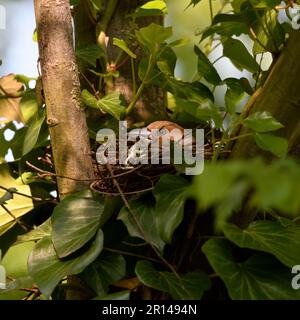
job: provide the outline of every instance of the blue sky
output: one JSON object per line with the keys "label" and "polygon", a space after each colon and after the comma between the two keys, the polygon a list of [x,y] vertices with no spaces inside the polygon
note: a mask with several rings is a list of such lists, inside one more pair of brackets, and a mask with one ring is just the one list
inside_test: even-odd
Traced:
{"label": "blue sky", "polygon": [[0,77],[9,73],[25,74],[32,77],[37,76],[37,69],[36,67],[38,55],[38,51],[37,44],[33,42],[32,38],[35,27],[35,20],[34,15],[33,0],[0,0],[0,5],[4,6],[6,13],[6,30],[0,30],[0,57],[2,60],[2,64],[0,67]]}

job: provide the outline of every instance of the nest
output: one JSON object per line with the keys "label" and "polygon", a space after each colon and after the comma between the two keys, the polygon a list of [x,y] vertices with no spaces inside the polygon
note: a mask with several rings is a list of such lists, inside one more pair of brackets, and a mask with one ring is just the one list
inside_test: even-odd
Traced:
{"label": "nest", "polygon": [[[111,164],[101,165],[96,162],[96,152],[94,149],[93,154],[93,161],[96,180],[91,184],[91,188],[94,192],[106,195],[118,196],[122,193],[125,195],[133,195],[147,191],[152,190],[162,175],[167,173],[174,174],[177,172],[176,167],[172,164],[162,164],[160,160],[160,164],[146,164],[130,165],[126,166],[118,162],[118,154],[117,156],[117,164]],[[204,159],[211,159],[212,153],[212,147],[207,143],[204,147]],[[133,144],[129,142],[127,146],[128,150]],[[117,150],[118,148],[118,141],[117,143]]]}

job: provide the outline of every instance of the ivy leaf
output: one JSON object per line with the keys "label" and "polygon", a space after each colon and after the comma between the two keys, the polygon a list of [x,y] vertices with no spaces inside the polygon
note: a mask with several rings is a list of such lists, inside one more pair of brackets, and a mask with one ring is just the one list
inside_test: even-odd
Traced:
{"label": "ivy leaf", "polygon": [[68,275],[77,274],[81,272],[98,257],[103,248],[103,232],[99,230],[95,238],[87,250],[81,255],[75,258],[62,260],[58,258],[50,237],[45,237],[37,243],[30,255],[28,261],[29,274],[31,275],[38,286],[40,291],[47,297],[49,297],[56,286],[59,282],[61,280]]}
{"label": "ivy leaf", "polygon": [[262,111],[264,112],[256,112],[248,117],[244,120],[244,125],[249,128],[257,132],[268,132],[277,130],[284,127],[281,123],[274,119],[270,112]]}
{"label": "ivy leaf", "polygon": [[147,2],[143,5],[137,8],[133,14],[132,13],[132,17],[136,18],[139,17],[158,16],[163,16],[167,14],[168,12],[167,7],[165,1],[157,0],[153,0],[155,1],[149,1]]}
{"label": "ivy leaf", "polygon": [[52,231],[52,227],[51,218],[48,218],[44,223],[32,230],[25,234],[18,236],[17,239],[16,244],[31,241],[37,241],[47,236],[51,236]]}
{"label": "ivy leaf", "polygon": [[207,100],[200,104],[188,100],[178,99],[177,97],[176,101],[176,105],[183,111],[187,113],[197,119],[204,121],[213,120],[215,123],[216,127],[220,127],[222,124],[222,118],[216,107],[211,101]]}
{"label": "ivy leaf", "polygon": [[83,278],[89,287],[97,294],[98,298],[106,296],[109,286],[110,285],[118,281],[124,277],[126,273],[126,264],[125,260],[122,255],[112,253],[102,252],[100,256],[89,266],[85,270],[83,274]]}
{"label": "ivy leaf", "polygon": [[100,227],[100,220],[104,210],[104,205],[103,198],[97,195],[93,194],[89,189],[69,196],[63,199],[55,208],[51,218],[52,222],[52,241],[59,258],[63,258],[69,255],[79,249],[92,238]]}
{"label": "ivy leaf", "polygon": [[257,254],[244,262],[238,262],[234,261],[231,251],[231,246],[228,241],[221,239],[210,239],[203,245],[202,249],[214,270],[221,278],[224,282],[227,288],[231,299],[236,300],[296,300],[300,299],[300,291],[293,290],[291,286],[291,273],[290,269],[283,266],[274,257],[264,254]]}
{"label": "ivy leaf", "polygon": [[184,207],[186,195],[186,190],[188,183],[185,179],[178,176],[170,175],[163,175],[159,181],[156,185],[153,192],[156,199],[156,205],[155,209],[156,223],[158,230],[159,234],[165,243],[169,243],[172,241],[172,237],[174,232],[179,225],[182,221],[184,214]]}
{"label": "ivy leaf", "polygon": [[[136,200],[132,200],[129,202],[132,214],[130,213],[126,207],[123,207],[118,217],[126,226],[131,237],[136,237],[141,238],[149,241],[154,245],[162,252],[165,244],[163,240],[159,234],[156,219],[155,207],[152,199],[148,199],[144,197]],[[137,224],[136,220],[138,221],[139,225]]]}
{"label": "ivy leaf", "polygon": [[96,67],[96,60],[102,57],[107,57],[103,48],[97,45],[92,45],[90,46],[79,49],[76,50],[76,55],[78,59],[82,60],[87,63],[94,67]]}
{"label": "ivy leaf", "polygon": [[284,138],[280,137],[267,133],[255,133],[254,137],[256,143],[261,149],[272,152],[276,156],[281,158],[286,156],[288,149],[288,141]]}
{"label": "ivy leaf", "polygon": [[228,78],[224,80],[227,85],[228,88],[225,95],[225,99],[226,107],[228,111],[230,114],[234,114],[236,111],[237,104],[246,96],[246,92],[245,92],[243,87],[242,80],[240,79],[230,78]]}
{"label": "ivy leaf", "polygon": [[102,98],[103,99],[98,100],[89,92],[87,90],[83,90],[82,93],[82,97],[84,104],[90,107],[94,108],[99,109],[103,112],[108,113],[114,117],[115,119],[120,120],[122,117],[125,111],[125,107],[121,104],[120,94],[118,92],[114,92],[110,93]]}
{"label": "ivy leaf", "polygon": [[37,143],[42,126],[46,117],[44,108],[37,113],[35,117],[31,119],[28,125],[24,139],[23,150],[23,156],[31,151],[32,151]]}
{"label": "ivy leaf", "polygon": [[211,62],[210,61],[204,53],[196,46],[194,46],[194,51],[198,57],[198,71],[199,75],[204,77],[208,82],[216,86],[220,84],[221,83],[221,79],[218,73]]}
{"label": "ivy leaf", "polygon": [[122,291],[110,294],[103,296],[98,296],[92,299],[93,300],[129,300],[130,296],[130,292],[129,290],[125,290],[123,291]]}
{"label": "ivy leaf", "polygon": [[165,40],[172,36],[172,29],[173,28],[169,27],[166,28],[160,25],[153,23],[152,23],[146,27],[140,29],[136,31],[136,36],[140,44],[144,47],[154,56],[157,54],[160,48],[161,44],[163,44]]}
{"label": "ivy leaf", "polygon": [[131,51],[124,40],[116,38],[113,38],[113,45],[117,46],[118,47],[125,52],[131,57],[135,59],[136,59],[137,56]]}
{"label": "ivy leaf", "polygon": [[254,58],[253,58],[244,45],[241,41],[231,38],[230,38],[223,43],[223,55],[229,58],[234,65],[239,69],[241,70],[246,69],[254,73],[258,71],[259,69],[259,65]]}
{"label": "ivy leaf", "polygon": [[[258,41],[254,41],[253,50],[253,54],[256,55],[260,53],[266,52],[266,48],[270,52],[277,52],[280,46],[285,40],[285,34],[284,30],[279,23],[277,19],[278,15],[277,11],[273,9],[275,6],[270,10],[266,11],[264,15],[261,19],[261,22],[257,32],[255,29],[257,40]],[[263,46],[259,45],[262,44]],[[267,29],[267,34],[266,32]]]}
{"label": "ivy leaf", "polygon": [[231,241],[240,247],[263,251],[273,255],[286,266],[291,267],[299,263],[300,247],[300,226],[293,223],[291,223],[284,225],[276,221],[256,221],[248,226],[248,228],[243,230],[232,224],[226,224],[223,229],[225,236]]}
{"label": "ivy leaf", "polygon": [[[14,188],[19,192],[29,196],[29,197],[25,197],[14,193],[13,197],[13,201],[7,201],[6,207],[15,217],[19,218],[34,208],[32,199],[30,197],[31,196],[30,187],[12,178],[9,172],[9,168],[7,164],[2,164],[0,167],[0,176],[1,186],[8,188]],[[3,227],[15,220],[0,206],[0,227],[4,226]],[[3,196],[6,192],[2,195],[0,190],[0,196]]]}
{"label": "ivy leaf", "polygon": [[164,272],[158,271],[154,268],[153,264],[148,261],[139,261],[136,266],[135,272],[142,283],[148,287],[153,288],[157,290],[169,293],[173,299],[178,300],[200,300],[204,292],[205,291],[210,289],[210,281],[207,275],[201,271],[190,272],[184,275],[180,275],[180,280],[173,273],[169,272]]}

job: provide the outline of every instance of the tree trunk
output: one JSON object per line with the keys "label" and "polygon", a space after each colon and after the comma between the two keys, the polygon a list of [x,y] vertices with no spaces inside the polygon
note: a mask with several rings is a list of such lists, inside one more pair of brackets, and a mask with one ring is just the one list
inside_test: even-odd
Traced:
{"label": "tree trunk", "polygon": [[[88,45],[99,42],[100,32],[104,32],[109,39],[107,47],[108,63],[113,65],[120,53],[120,49],[113,45],[113,37],[125,40],[130,47],[134,50],[134,31],[129,19],[128,15],[134,11],[137,7],[147,2],[147,0],[105,0],[103,3],[102,14],[98,22],[92,22],[86,4],[81,0],[76,8],[74,19],[76,35],[76,48],[81,48]],[[154,116],[160,119],[166,118],[166,98],[165,91],[157,86],[149,85],[144,91],[141,97],[136,104],[134,111],[129,117],[133,122],[146,120]],[[128,105],[133,98],[133,89],[132,72],[130,58],[120,67],[120,77],[106,82],[106,86],[102,88],[104,94],[113,91],[118,91],[123,95]],[[152,22],[162,24],[163,20],[161,17],[145,17],[136,21],[138,27],[146,26]],[[91,72],[88,72],[84,65],[80,65],[80,69],[94,86],[98,89],[98,84]],[[136,50],[137,58],[134,63],[136,72],[138,71],[138,65],[142,56],[141,50]],[[101,66],[106,70],[97,70],[105,73],[108,66]],[[82,84],[88,88],[85,81],[82,78]],[[126,60],[126,54],[122,57]]]}
{"label": "tree trunk", "polygon": [[[134,32],[127,16],[135,10],[139,6],[147,2],[146,0],[123,0],[118,2],[116,9],[112,18],[107,25],[106,34],[109,38],[108,48],[108,56],[109,62],[115,61],[120,51],[119,47],[113,46],[113,37],[125,40],[129,45],[134,41],[127,39],[133,39],[132,36]],[[134,111],[131,116],[136,121],[143,121],[153,117],[157,117],[161,119],[166,118],[166,100],[165,91],[157,86],[149,85],[145,89],[141,98],[137,102]],[[128,60],[120,69],[120,77],[114,80],[113,90],[118,91],[123,94],[128,104],[131,101],[133,96],[132,92],[132,74],[130,60]],[[149,25],[152,22],[159,24],[163,24],[163,19],[160,17],[144,17],[137,19],[136,22],[139,28]],[[139,49],[135,53],[137,54],[137,58],[135,61],[135,69],[137,74],[138,67],[142,54]]]}
{"label": "tree trunk", "polygon": [[47,115],[47,122],[49,126],[50,135],[56,173],[59,176],[71,177],[72,179],[57,177],[59,193],[61,197],[87,188],[90,182],[89,179],[94,179],[94,174],[90,150],[88,132],[85,115],[81,102],[81,93],[78,72],[73,45],[73,35],[69,0],[35,0],[35,6],[39,48],[43,87],[45,96]]}
{"label": "tree trunk", "polygon": [[[271,71],[269,76],[262,89],[256,101],[251,109],[250,114],[259,111],[268,111],[285,127],[275,132],[280,136],[286,138],[289,142],[289,154],[300,159],[300,92],[299,88],[300,76],[300,66],[299,62],[300,50],[300,32],[293,32],[284,49]],[[265,152],[256,145],[252,137],[248,137],[237,140],[233,147],[230,158],[233,159],[242,158],[246,159],[253,156],[261,155],[268,160],[273,158],[270,152]],[[243,128],[240,133],[241,135],[249,133],[249,129]]]}

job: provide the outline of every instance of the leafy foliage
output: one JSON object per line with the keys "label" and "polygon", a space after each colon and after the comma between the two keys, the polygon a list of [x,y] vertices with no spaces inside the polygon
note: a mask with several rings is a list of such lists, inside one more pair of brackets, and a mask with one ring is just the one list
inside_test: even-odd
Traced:
{"label": "leafy foliage", "polygon": [[[300,250],[299,209],[300,167],[297,159],[286,159],[292,142],[282,137],[290,129],[286,120],[282,123],[269,112],[253,108],[252,100],[264,85],[272,69],[263,68],[265,53],[271,53],[274,64],[285,44],[290,28],[278,22],[278,12],[274,9],[281,1],[232,0],[223,2],[217,14],[211,6],[212,21],[210,26],[198,32],[199,42],[192,47],[197,63],[192,81],[184,81],[177,76],[178,49],[190,45],[186,38],[174,39],[173,28],[154,23],[145,23],[148,17],[163,17],[169,12],[164,0],[149,1],[131,11],[125,20],[131,30],[115,37],[105,34],[101,20],[108,11],[101,0],[88,0],[86,9],[97,34],[97,44],[88,44],[75,51],[79,62],[87,66],[81,97],[87,112],[91,143],[95,148],[99,141],[95,141],[96,131],[104,127],[116,128],[119,120],[130,119],[131,128],[145,127],[154,120],[171,120],[186,128],[205,128],[205,147],[210,150],[204,173],[193,178],[184,177],[177,166],[172,173],[151,177],[152,188],[133,195],[99,195],[89,189],[67,196],[62,200],[52,192],[58,189],[51,152],[53,142],[49,138],[41,79],[11,74],[0,78],[0,232],[1,250],[5,253],[2,262],[10,279],[6,290],[0,292],[0,299],[60,299],[65,296],[67,276],[77,275],[92,300],[128,300],[133,297],[140,299],[145,286],[150,295],[158,299],[199,300],[208,292],[207,298],[226,289],[230,299],[300,299],[299,291],[292,290],[290,268],[297,264]],[[168,96],[167,107],[163,115],[153,114],[140,121],[134,111],[138,102],[144,103],[142,94],[147,87],[165,90]],[[262,159],[231,159],[232,144],[246,137],[252,139],[262,151],[259,155],[268,157],[269,163]],[[222,77],[218,61],[225,59],[235,68],[243,72],[241,76]],[[191,0],[188,10],[198,10],[201,0]],[[21,289],[38,287],[39,292],[29,295]],[[107,55],[112,46],[116,56],[111,62]],[[6,162],[6,156],[10,150],[14,158]],[[130,70],[131,78],[124,79],[125,70]],[[78,1],[70,1],[76,13]],[[239,219],[246,220],[245,226],[239,224]],[[221,100],[217,90],[224,90]],[[241,134],[241,128],[247,128],[246,134]],[[119,90],[111,90],[116,82]],[[32,80],[37,86],[32,89]],[[104,181],[100,167],[99,174]]]}

